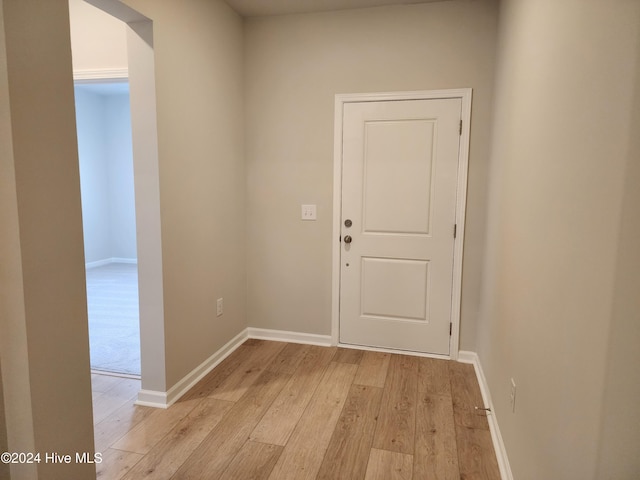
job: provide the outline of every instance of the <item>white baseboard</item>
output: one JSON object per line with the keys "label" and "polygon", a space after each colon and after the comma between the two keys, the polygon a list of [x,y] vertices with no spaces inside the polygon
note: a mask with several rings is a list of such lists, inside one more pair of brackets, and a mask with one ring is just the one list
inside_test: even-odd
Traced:
{"label": "white baseboard", "polygon": [[130,258],[112,257],[110,258],[103,259],[96,261],[92,262],[88,262],[84,265],[86,269],[90,269],[95,268],[114,263],[137,264],[137,258]]}
{"label": "white baseboard", "polygon": [[136,264],[138,263],[137,258],[128,258],[116,257],[112,257],[111,259],[111,263],[119,263],[132,264]]}
{"label": "white baseboard", "polygon": [[513,476],[510,467],[504,443],[500,431],[494,407],[492,402],[489,388],[477,353],[468,351],[459,351],[458,362],[472,364],[474,368],[484,402],[484,407],[490,409],[490,414],[487,415],[488,422],[502,480],[513,480]]}
{"label": "white baseboard", "polygon": [[149,407],[166,409],[170,406],[167,401],[167,393],[158,391],[147,390],[141,389],[138,393],[137,401],[133,402],[137,405]]}
{"label": "white baseboard", "polygon": [[331,335],[323,335],[303,333],[287,331],[266,329],[248,327],[248,338],[278,341],[324,346],[332,346]]}
{"label": "white baseboard", "polygon": [[136,404],[139,405],[160,408],[167,408],[173,404],[236,349],[248,338],[247,333],[247,329],[245,329],[228,342],[211,356],[184,377],[166,392],[145,390],[140,390]]}
{"label": "white baseboard", "polygon": [[85,265],[86,269],[90,269],[99,267],[110,264],[111,263],[111,259],[109,257],[108,259],[104,259],[96,261],[91,262],[87,262]]}

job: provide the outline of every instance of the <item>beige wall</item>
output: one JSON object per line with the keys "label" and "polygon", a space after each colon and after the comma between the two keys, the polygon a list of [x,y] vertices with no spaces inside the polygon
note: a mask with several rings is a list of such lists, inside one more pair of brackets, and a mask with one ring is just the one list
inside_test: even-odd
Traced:
{"label": "beige wall", "polygon": [[[167,389],[171,387],[246,327],[245,312],[245,182],[242,91],[243,75],[242,55],[243,51],[242,20],[225,3],[200,0],[185,2],[164,2],[129,0],[127,4],[152,20],[155,58],[162,257],[164,286],[165,346]],[[216,300],[224,297],[224,315],[216,318]]]}
{"label": "beige wall", "polygon": [[73,65],[74,71],[87,70],[120,70],[128,68],[126,32],[127,28],[125,23],[82,0],[69,0],[70,21],[71,29],[71,38],[73,50]]}
{"label": "beige wall", "polygon": [[[636,315],[637,300],[618,289],[625,285],[637,294],[639,265],[629,243],[637,236],[637,221],[620,231],[623,199],[627,205],[637,199],[637,182],[625,182],[626,173],[637,176],[629,146],[639,127],[630,123],[633,100],[638,88],[635,64],[640,13],[640,3],[633,1],[515,0],[503,2],[497,79],[486,265],[481,321],[478,328],[478,350],[491,392],[514,475],[518,480],[549,478],[567,479],[632,478],[597,474],[600,430],[614,426],[619,418],[610,408],[617,394],[607,390],[626,378],[636,385],[628,390],[637,396],[637,363],[621,361],[619,354],[630,351],[623,337],[634,334],[637,352],[637,327],[627,315]],[[509,412],[509,378],[517,383],[516,413]],[[609,435],[602,449],[602,462],[608,461],[614,441]],[[638,418],[627,398],[619,403],[625,407],[624,419]],[[625,435],[638,450],[638,429]],[[637,459],[628,460],[621,470],[634,464],[637,475]],[[635,261],[632,267],[620,267],[625,261]]]}
{"label": "beige wall", "polygon": [[[34,448],[33,421],[31,411],[31,397],[28,367],[28,348],[26,338],[26,324],[22,275],[21,257],[12,133],[12,122],[9,101],[9,91],[7,65],[7,49],[4,30],[4,7],[0,9],[0,96],[3,100],[0,105],[0,223],[3,227],[0,231],[0,257],[3,265],[0,271],[0,325],[2,332],[0,339],[0,348],[3,388],[3,416],[6,420],[7,442],[11,447],[30,452]],[[34,474],[35,466],[16,467],[14,471],[22,467],[21,475]],[[4,2],[0,1],[0,8]]]}
{"label": "beige wall", "polygon": [[[145,363],[145,348],[155,358],[162,359],[162,337],[154,334],[151,345],[143,327],[143,388],[162,391],[170,388],[246,327],[245,312],[245,179],[243,123],[243,39],[241,18],[224,3],[199,0],[184,2],[157,2],[149,0],[126,0],[126,4],[153,21],[153,46],[155,59],[160,219],[163,287],[165,380],[158,379],[153,365]],[[110,59],[118,57],[117,51],[98,51],[89,55],[76,55],[77,44],[85,41],[84,35],[97,35],[88,29],[74,37],[74,67],[80,70],[110,68]],[[72,20],[87,24],[101,21],[93,6],[85,5],[75,9],[76,16]],[[119,36],[119,26],[110,23],[110,30],[96,29],[102,37]],[[224,315],[216,317],[216,298],[224,297]],[[136,170],[136,183],[144,169]],[[132,85],[132,105],[136,102]]]}
{"label": "beige wall", "polygon": [[[79,180],[67,0],[36,2],[5,0],[0,3],[2,10],[3,40],[0,46],[0,132],[1,158],[0,245],[0,320],[1,324],[0,351],[8,446],[11,451],[55,452],[70,454],[93,451],[93,436]],[[55,465],[42,462],[38,465],[12,465],[12,478],[82,479],[95,478],[95,467],[90,464]]]}
{"label": "beige wall", "polygon": [[[248,288],[247,313],[249,326],[328,335],[331,330],[331,281],[332,204],[334,95],[340,93],[442,89],[473,87],[473,109],[463,284],[461,348],[475,350],[475,321],[479,300],[479,287],[483,245],[488,149],[497,18],[497,7],[494,2],[450,1],[429,4],[365,9],[328,13],[246,19],[245,25],[246,104],[247,132],[247,254]],[[300,222],[300,207],[302,203],[318,204],[317,222]]]}
{"label": "beige wall", "polygon": [[609,337],[608,353],[600,443],[600,452],[597,478],[632,479],[637,477],[640,470],[640,433],[638,427],[640,423],[640,410],[637,403],[640,398],[640,376],[637,371],[640,364],[640,297],[638,293],[640,285],[640,187],[640,71],[640,35],[638,35],[636,54],[635,93],[630,128],[630,141],[626,164],[623,202],[616,267],[611,327]]}

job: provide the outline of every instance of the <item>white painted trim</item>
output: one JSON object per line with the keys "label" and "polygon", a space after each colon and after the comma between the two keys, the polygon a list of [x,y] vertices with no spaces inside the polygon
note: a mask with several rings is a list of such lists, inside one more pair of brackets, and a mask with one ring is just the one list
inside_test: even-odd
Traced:
{"label": "white painted trim", "polygon": [[513,476],[511,470],[505,446],[501,435],[495,410],[491,398],[489,387],[485,376],[477,353],[468,351],[459,351],[458,362],[472,364],[474,368],[483,399],[484,407],[491,409],[487,416],[493,443],[502,480],[513,480]]}
{"label": "white painted trim", "polygon": [[132,264],[136,264],[138,263],[137,258],[130,258],[116,257],[112,257],[111,259],[111,263],[119,263]]}
{"label": "white painted trim", "polygon": [[303,333],[279,330],[265,329],[249,327],[247,330],[248,332],[248,338],[268,340],[323,346],[332,346],[332,338],[328,335],[323,335]]}
{"label": "white painted trim", "polygon": [[82,84],[85,83],[105,83],[122,82],[128,80],[129,73],[128,72],[128,68],[122,68],[118,69],[106,69],[84,70],[75,70],[73,73],[74,82]]}
{"label": "white painted trim", "polygon": [[88,270],[89,269],[100,267],[112,263],[110,258],[99,260],[97,261],[89,262],[85,264],[85,268]]}
{"label": "white painted trim", "polygon": [[237,335],[205,361],[190,372],[166,392],[142,390],[138,393],[138,398],[134,404],[138,405],[160,408],[167,408],[174,403],[234,351],[248,338],[248,329],[245,329]]}
{"label": "white painted trim", "polygon": [[167,393],[158,391],[147,390],[141,389],[138,393],[137,399],[134,404],[141,406],[166,409],[170,406],[167,401]]}
{"label": "white painted trim", "polygon": [[128,258],[116,257],[108,258],[92,262],[85,263],[85,268],[88,269],[96,268],[102,266],[114,263],[136,264],[138,263],[137,258]]}
{"label": "white painted trim", "polygon": [[332,286],[332,319],[331,340],[333,345],[337,345],[339,341],[340,293],[340,244],[339,240],[341,229],[342,178],[342,147],[343,109],[345,103],[379,101],[461,98],[461,116],[463,123],[458,159],[458,169],[456,211],[457,235],[454,241],[454,255],[451,317],[452,333],[450,340],[449,355],[445,358],[458,359],[460,327],[462,271],[465,221],[471,114],[472,88],[405,92],[393,92],[354,94],[337,94],[335,98],[334,119],[334,170],[333,193]]}
{"label": "white painted trim", "polygon": [[452,309],[451,313],[452,323],[452,333],[450,339],[450,355],[453,360],[458,360],[461,311],[462,276],[466,209],[467,185],[470,139],[471,112],[472,98],[472,89],[460,89],[462,129],[460,137],[458,164],[456,211],[456,237],[454,241],[454,256],[452,294]]}
{"label": "white painted trim", "polygon": [[476,365],[475,364],[479,362],[478,355],[474,352],[460,350],[462,351],[459,351],[458,361],[461,363],[472,364]]}
{"label": "white painted trim", "polygon": [[342,155],[343,133],[343,110],[344,104],[347,100],[344,95],[336,95],[334,109],[334,155],[333,178],[333,223],[332,246],[332,280],[331,335],[332,345],[337,345],[339,340],[340,298],[340,270],[341,243],[339,240],[342,231],[341,218],[342,190]]}

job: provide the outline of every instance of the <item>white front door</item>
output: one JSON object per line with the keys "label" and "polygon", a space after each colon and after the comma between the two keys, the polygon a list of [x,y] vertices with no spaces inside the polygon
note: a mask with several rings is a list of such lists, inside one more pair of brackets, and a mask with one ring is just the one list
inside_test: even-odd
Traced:
{"label": "white front door", "polygon": [[449,355],[454,257],[454,236],[461,111],[461,98],[371,101],[345,103],[343,111],[342,156],[342,193],[339,339],[341,343],[381,347],[445,355]]}

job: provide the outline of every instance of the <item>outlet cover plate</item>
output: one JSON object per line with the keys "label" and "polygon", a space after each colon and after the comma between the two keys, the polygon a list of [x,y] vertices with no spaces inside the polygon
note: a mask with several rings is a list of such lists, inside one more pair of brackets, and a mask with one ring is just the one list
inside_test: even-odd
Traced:
{"label": "outlet cover plate", "polygon": [[302,205],[301,208],[301,219],[305,221],[315,221],[316,219],[316,205],[306,204],[308,205]]}

